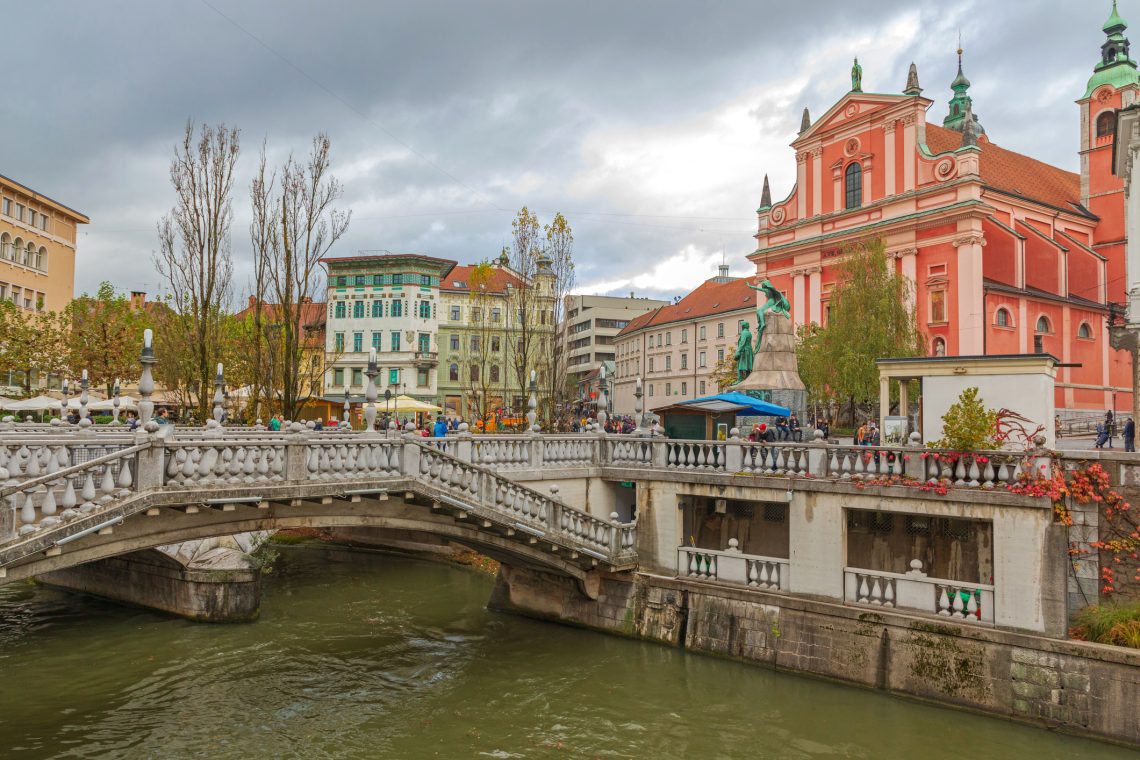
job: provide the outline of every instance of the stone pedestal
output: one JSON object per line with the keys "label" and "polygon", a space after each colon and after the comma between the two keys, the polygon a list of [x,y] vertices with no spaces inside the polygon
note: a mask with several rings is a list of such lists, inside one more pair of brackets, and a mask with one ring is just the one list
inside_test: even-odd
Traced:
{"label": "stone pedestal", "polygon": [[796,414],[805,430],[809,430],[813,427],[807,421],[806,411],[807,401],[806,387],[799,375],[795,347],[795,338],[791,318],[769,312],[766,327],[754,363],[754,369],[748,377],[728,389],[758,397],[787,408]]}

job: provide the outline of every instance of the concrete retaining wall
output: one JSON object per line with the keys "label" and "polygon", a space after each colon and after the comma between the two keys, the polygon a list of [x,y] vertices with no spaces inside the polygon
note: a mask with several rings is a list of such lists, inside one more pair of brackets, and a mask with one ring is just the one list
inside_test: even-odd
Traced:
{"label": "concrete retaining wall", "polygon": [[876,608],[872,610],[780,595],[641,574],[605,577],[597,602],[583,596],[572,581],[552,575],[503,566],[490,602],[493,608],[667,644],[784,670],[814,675],[1140,747],[1140,652],[963,625]]}

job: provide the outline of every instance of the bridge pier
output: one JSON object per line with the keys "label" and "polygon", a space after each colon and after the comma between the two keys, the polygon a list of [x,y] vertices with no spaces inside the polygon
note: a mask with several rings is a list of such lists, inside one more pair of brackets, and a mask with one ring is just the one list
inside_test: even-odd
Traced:
{"label": "bridge pier", "polygon": [[218,547],[192,559],[151,548],[42,574],[36,578],[46,585],[89,594],[120,603],[157,610],[202,622],[247,622],[257,618],[261,597],[260,572],[247,555],[237,549]]}

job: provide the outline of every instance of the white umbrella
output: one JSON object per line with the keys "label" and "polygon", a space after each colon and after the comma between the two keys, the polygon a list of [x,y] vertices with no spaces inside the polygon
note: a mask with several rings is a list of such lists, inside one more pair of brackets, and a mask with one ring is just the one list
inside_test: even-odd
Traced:
{"label": "white umbrella", "polygon": [[3,409],[10,411],[39,411],[58,410],[60,406],[61,401],[47,396],[41,395],[35,397],[18,401],[8,401],[3,404]]}
{"label": "white umbrella", "polygon": [[[105,399],[89,403],[87,409],[93,411],[114,411],[114,399]],[[132,411],[137,410],[137,405],[139,400],[129,396],[119,396],[119,409],[122,411],[130,410]]]}

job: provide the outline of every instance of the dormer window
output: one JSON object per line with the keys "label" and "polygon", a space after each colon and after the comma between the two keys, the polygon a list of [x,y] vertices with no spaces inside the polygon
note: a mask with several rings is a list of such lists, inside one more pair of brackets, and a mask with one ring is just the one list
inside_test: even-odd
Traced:
{"label": "dormer window", "polygon": [[845,209],[851,209],[860,208],[862,199],[862,169],[858,162],[853,162],[847,168],[845,172]]}

